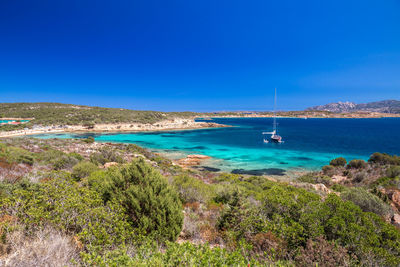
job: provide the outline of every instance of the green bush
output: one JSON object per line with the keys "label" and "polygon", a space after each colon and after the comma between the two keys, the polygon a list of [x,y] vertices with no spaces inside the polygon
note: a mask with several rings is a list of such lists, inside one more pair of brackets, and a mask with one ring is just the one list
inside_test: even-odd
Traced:
{"label": "green bush", "polygon": [[114,200],[120,203],[125,208],[133,226],[147,234],[161,241],[168,240],[175,240],[181,231],[183,222],[182,205],[175,190],[168,185],[166,179],[157,171],[141,159],[134,161],[130,164],[118,169],[111,169],[105,172],[95,172],[89,179],[89,185],[101,194],[104,201],[106,202]]}
{"label": "green bush", "polygon": [[367,163],[364,160],[360,159],[355,159],[351,160],[348,164],[347,167],[353,169],[362,169],[367,167]]}
{"label": "green bush", "polygon": [[72,152],[68,154],[69,157],[73,157],[77,159],[79,161],[80,161],[84,160],[84,157],[78,153],[74,152]]}
{"label": "green bush", "polygon": [[384,165],[389,165],[387,164],[396,165],[400,165],[400,157],[395,155],[392,156],[385,153],[382,153],[376,152],[372,154],[369,159],[368,162]]}
{"label": "green bush", "polygon": [[387,176],[391,178],[395,178],[399,176],[400,176],[400,166],[392,166],[388,168],[387,172]]}
{"label": "green bush", "polygon": [[334,175],[335,168],[331,165],[326,165],[322,167],[322,170],[325,175],[330,176]]}
{"label": "green bush", "polygon": [[90,136],[84,139],[82,139],[83,142],[87,143],[91,144],[89,143],[94,143],[95,141],[94,137]]}
{"label": "green bush", "polygon": [[103,165],[108,162],[113,162],[122,163],[125,161],[124,160],[118,151],[114,149],[107,148],[103,148],[99,150],[99,152],[91,154],[90,159],[91,162],[95,164],[98,164]]}
{"label": "green bush", "polygon": [[78,163],[80,161],[75,157],[67,155],[64,155],[63,157],[57,158],[53,160],[53,166],[55,170],[70,169]]}
{"label": "green bush", "polygon": [[362,188],[358,187],[359,188],[350,188],[342,192],[341,197],[344,200],[350,201],[358,206],[365,212],[372,212],[387,218],[391,216],[393,212],[390,206],[381,200],[380,198],[373,194]]}
{"label": "green bush", "polygon": [[[228,210],[221,217],[220,227],[231,233],[236,238],[248,238],[255,234],[271,232],[286,243],[290,255],[300,247],[305,247],[308,240],[315,240],[322,235],[327,241],[336,243],[340,246],[348,249],[348,253],[356,255],[359,263],[367,256],[373,260],[373,264],[393,266],[400,264],[400,233],[392,226],[381,219],[378,215],[368,212],[363,212],[360,207],[349,201],[344,201],[334,194],[330,194],[323,202],[318,195],[300,189],[275,183],[275,185],[265,190],[261,206],[247,204],[243,199],[229,202]],[[383,203],[369,195],[366,201],[370,201],[366,208],[374,209],[373,205],[379,205]],[[386,208],[383,204],[380,209]]]}
{"label": "green bush", "polygon": [[17,147],[9,146],[5,144],[1,144],[0,149],[0,158],[4,158],[8,163],[22,163],[30,165],[33,165],[34,161],[34,154],[24,149]]}
{"label": "green bush", "polygon": [[342,192],[347,189],[346,188],[346,187],[340,184],[335,184],[330,188],[333,190],[337,192]]}
{"label": "green bush", "polygon": [[98,167],[94,164],[91,162],[87,161],[83,161],[78,163],[73,167],[72,171],[72,175],[76,180],[80,180],[88,176],[92,173],[98,170]]}
{"label": "green bush", "polygon": [[336,158],[330,161],[330,165],[337,167],[342,167],[346,165],[347,163],[346,159],[342,157],[337,157],[339,158]]}
{"label": "green bush", "polygon": [[[330,176],[317,174],[318,173],[310,173],[299,177],[298,179],[297,177],[297,181],[306,183],[317,184],[321,183],[327,186],[330,186],[332,183],[332,179]],[[324,171],[328,173],[331,175],[333,175],[333,170],[329,168],[326,169],[329,169]],[[326,166],[323,167],[333,167],[328,165]]]}
{"label": "green bush", "polygon": [[198,179],[192,177],[186,174],[182,174],[173,178],[172,184],[175,189],[179,194],[180,198],[184,203],[193,202],[199,202],[206,203],[212,198],[213,194],[213,187],[204,183],[204,182]]}
{"label": "green bush", "polygon": [[27,233],[39,230],[49,225],[70,235],[74,235],[85,248],[81,253],[82,259],[85,265],[94,265],[108,253],[118,248],[123,248],[128,241],[131,242],[134,235],[133,229],[128,222],[128,219],[122,206],[114,202],[110,202],[105,205],[98,193],[86,187],[81,186],[73,181],[67,173],[58,172],[58,178],[49,180],[43,183],[35,184],[24,181],[13,185],[7,185],[0,183],[0,192],[2,192],[0,199],[0,206],[1,214],[5,214],[18,217],[18,223],[24,224]]}

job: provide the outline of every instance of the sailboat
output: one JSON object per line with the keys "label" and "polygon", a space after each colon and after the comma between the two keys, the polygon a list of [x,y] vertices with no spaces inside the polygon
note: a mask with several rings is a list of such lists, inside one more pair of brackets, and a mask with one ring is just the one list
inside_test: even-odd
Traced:
{"label": "sailboat", "polygon": [[274,113],[273,122],[273,131],[271,132],[264,132],[261,134],[266,135],[271,135],[269,140],[268,141],[268,137],[264,137],[264,143],[269,143],[269,141],[271,141],[277,143],[283,143],[282,138],[281,136],[277,134],[277,128],[276,115],[276,111],[277,93],[276,88],[275,88],[274,107],[273,115]]}

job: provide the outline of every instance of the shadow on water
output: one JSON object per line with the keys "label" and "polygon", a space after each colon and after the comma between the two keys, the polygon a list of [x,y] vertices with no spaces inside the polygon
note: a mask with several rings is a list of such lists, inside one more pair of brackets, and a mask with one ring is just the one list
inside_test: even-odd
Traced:
{"label": "shadow on water", "polygon": [[267,175],[273,175],[284,176],[286,173],[284,169],[274,168],[268,168],[264,169],[247,170],[243,169],[235,169],[230,172],[233,174],[245,174],[258,176]]}

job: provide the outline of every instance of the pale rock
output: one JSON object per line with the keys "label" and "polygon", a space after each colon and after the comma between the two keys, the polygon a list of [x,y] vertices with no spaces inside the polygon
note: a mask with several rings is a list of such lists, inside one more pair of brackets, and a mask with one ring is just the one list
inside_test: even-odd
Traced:
{"label": "pale rock", "polygon": [[104,164],[103,168],[107,168],[118,165],[118,163],[116,162],[108,162]]}

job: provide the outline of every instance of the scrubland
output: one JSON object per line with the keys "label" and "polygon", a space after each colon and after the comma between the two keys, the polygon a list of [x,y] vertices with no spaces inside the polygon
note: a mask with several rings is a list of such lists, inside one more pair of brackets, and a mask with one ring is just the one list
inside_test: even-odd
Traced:
{"label": "scrubland", "polygon": [[169,160],[136,145],[124,144],[97,143],[91,138],[79,140],[44,140],[29,138],[0,139],[0,263],[5,266],[252,266],[398,266],[400,262],[400,234],[397,220],[400,204],[399,192],[400,158],[375,152],[368,162],[357,160],[349,162],[342,158],[335,159],[320,171],[301,176],[290,182],[277,182],[265,176],[252,176],[184,169]]}

